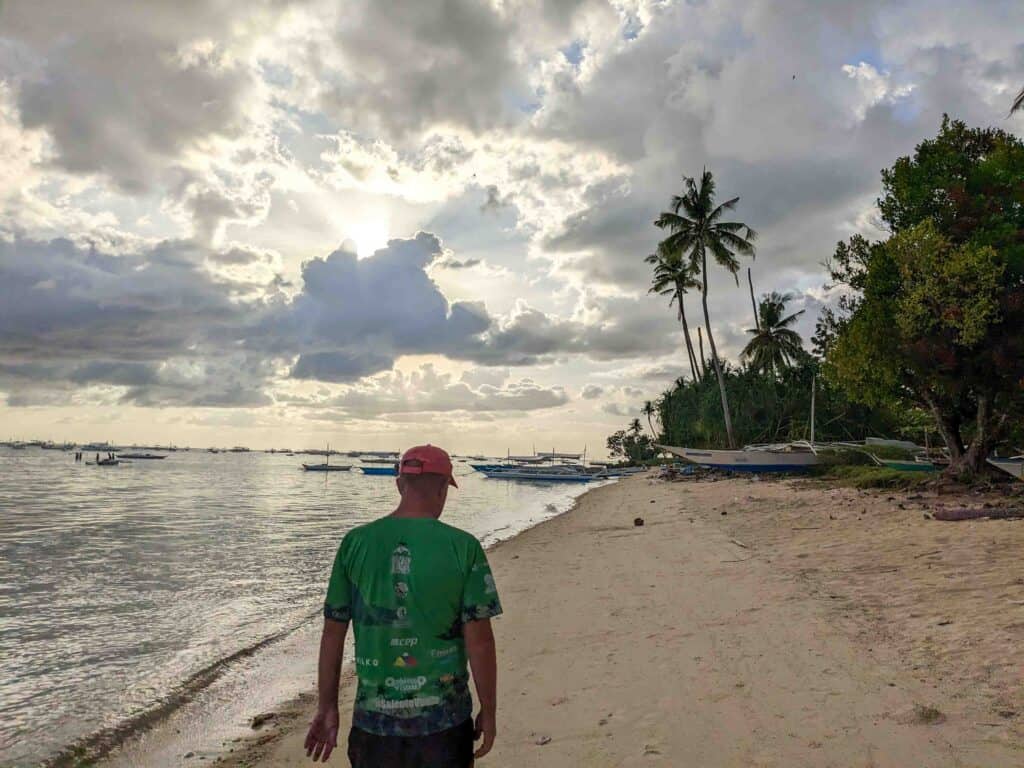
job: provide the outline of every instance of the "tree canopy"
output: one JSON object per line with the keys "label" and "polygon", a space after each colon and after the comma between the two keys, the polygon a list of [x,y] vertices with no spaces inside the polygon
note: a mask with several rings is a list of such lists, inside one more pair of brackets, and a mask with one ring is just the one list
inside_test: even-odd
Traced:
{"label": "tree canopy", "polygon": [[973,129],[945,117],[937,138],[920,143],[913,156],[901,158],[882,174],[884,192],[877,204],[893,235],[882,243],[871,243],[860,237],[839,246],[829,267],[832,279],[851,289],[839,315],[823,316],[818,335],[827,354],[829,379],[863,404],[917,405],[930,411],[950,451],[955,472],[977,472],[1024,406],[1024,247],[1024,142],[997,129]]}

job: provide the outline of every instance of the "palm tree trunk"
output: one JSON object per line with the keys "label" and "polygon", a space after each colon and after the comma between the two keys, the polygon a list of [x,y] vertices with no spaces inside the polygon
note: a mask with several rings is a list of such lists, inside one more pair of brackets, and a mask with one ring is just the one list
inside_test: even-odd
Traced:
{"label": "palm tree trunk", "polygon": [[748,281],[755,322],[755,329],[760,333],[759,313],[757,303],[755,299],[754,290],[752,282],[752,277],[751,268],[748,266]]}
{"label": "palm tree trunk", "polygon": [[704,353],[703,342],[702,328],[698,325],[698,337],[702,377],[703,378],[707,376],[706,358]]}
{"label": "palm tree trunk", "polygon": [[657,434],[654,429],[651,419],[651,416],[648,412],[647,418],[652,437],[655,440],[657,440]]}
{"label": "palm tree trunk", "polygon": [[711,330],[707,299],[708,277],[706,251],[702,256],[702,271],[703,275],[702,286],[702,297],[703,311],[712,357],[712,361],[719,387],[727,435],[728,447],[733,450],[735,443],[727,395],[724,381],[724,377]]}
{"label": "palm tree trunk", "polygon": [[679,316],[684,332],[684,337],[694,382],[698,379],[696,360],[683,303],[682,294],[680,293],[678,298]]}

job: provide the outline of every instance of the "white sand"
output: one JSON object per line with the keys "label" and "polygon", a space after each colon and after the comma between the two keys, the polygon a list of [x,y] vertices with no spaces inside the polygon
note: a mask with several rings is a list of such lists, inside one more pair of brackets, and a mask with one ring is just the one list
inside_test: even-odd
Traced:
{"label": "white sand", "polygon": [[[911,768],[1024,766],[1024,678],[1024,603],[1024,588],[1012,586],[1023,576],[1024,522],[937,523],[880,495],[744,480],[668,484],[641,477],[592,491],[570,512],[500,545],[491,556],[506,614],[494,622],[499,649],[499,731],[497,747],[481,766],[621,766]],[[312,699],[306,699],[246,748],[238,744],[226,762],[240,766],[299,766],[307,763],[301,748]],[[352,685],[348,680],[342,695],[344,722],[350,715]],[[343,740],[330,764],[347,765]]]}

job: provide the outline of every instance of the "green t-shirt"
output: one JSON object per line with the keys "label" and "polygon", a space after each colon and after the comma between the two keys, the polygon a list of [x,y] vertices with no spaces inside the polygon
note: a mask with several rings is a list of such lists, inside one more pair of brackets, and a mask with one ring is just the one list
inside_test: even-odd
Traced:
{"label": "green t-shirt", "polygon": [[324,611],[326,619],[353,622],[358,683],[352,725],[374,734],[411,736],[431,734],[460,724],[473,714],[462,626],[468,621],[493,617],[502,612],[491,571],[482,547],[472,535],[434,519],[385,517],[349,531],[341,543],[333,565]]}

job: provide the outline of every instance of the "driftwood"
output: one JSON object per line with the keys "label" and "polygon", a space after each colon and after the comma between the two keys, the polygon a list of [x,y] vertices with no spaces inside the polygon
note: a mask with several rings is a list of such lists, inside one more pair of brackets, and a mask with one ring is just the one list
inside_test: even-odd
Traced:
{"label": "driftwood", "polygon": [[973,520],[986,518],[995,519],[1024,519],[1024,509],[978,509],[963,508],[949,510],[943,509],[932,512],[934,519],[942,521],[956,521]]}

